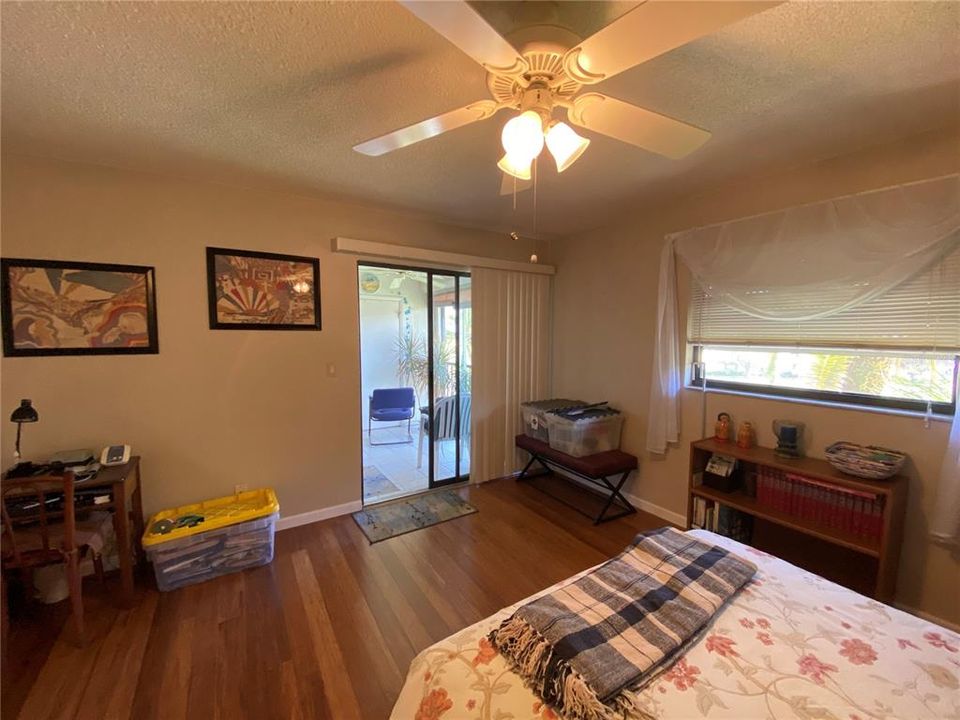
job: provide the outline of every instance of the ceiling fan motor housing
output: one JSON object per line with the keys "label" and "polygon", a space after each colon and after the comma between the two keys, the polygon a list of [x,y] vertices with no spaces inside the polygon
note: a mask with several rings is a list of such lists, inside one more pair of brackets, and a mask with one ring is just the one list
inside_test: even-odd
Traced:
{"label": "ceiling fan motor housing", "polygon": [[[504,38],[467,0],[398,0],[404,7],[467,54],[487,71],[487,85],[492,96],[355,145],[354,150],[370,156],[378,156],[494,116],[502,108],[522,111],[507,124],[532,111],[539,115],[544,133],[552,132],[557,150],[569,161],[576,158],[585,146],[584,139],[569,133],[570,127],[553,122],[552,111],[558,107],[567,109],[567,120],[572,124],[671,159],[683,158],[707,142],[711,133],[693,125],[597,92],[579,94],[583,86],[597,83],[729,25],[780,4],[783,0],[749,0],[722,2],[641,2],[584,40],[560,26],[542,21]],[[518,4],[523,12],[543,19],[542,9],[558,9],[551,3]]]}
{"label": "ceiling fan motor housing", "polygon": [[537,26],[524,29],[520,34],[510,36],[513,43],[522,48],[521,55],[527,67],[521,72],[509,74],[489,72],[487,81],[488,87],[496,103],[523,111],[530,110],[538,111],[547,123],[555,106],[568,104],[581,89],[581,84],[570,78],[564,68],[564,57],[570,48],[579,43],[579,38],[568,30],[555,26]]}

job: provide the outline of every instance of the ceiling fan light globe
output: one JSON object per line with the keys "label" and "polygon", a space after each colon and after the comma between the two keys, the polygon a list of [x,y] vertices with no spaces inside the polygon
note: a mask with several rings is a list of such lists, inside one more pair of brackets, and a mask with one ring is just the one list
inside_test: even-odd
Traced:
{"label": "ceiling fan light globe", "polygon": [[523,157],[517,158],[512,156],[508,153],[501,158],[497,165],[500,170],[511,176],[521,180],[531,180],[531,172],[532,158]]}
{"label": "ceiling fan light globe", "polygon": [[544,145],[544,137],[542,120],[539,114],[534,111],[528,110],[513,118],[504,125],[501,136],[502,146],[508,156],[513,158],[536,157],[541,153]]}
{"label": "ceiling fan light globe", "polygon": [[569,167],[580,157],[590,144],[590,140],[578,135],[570,126],[563,122],[558,122],[552,126],[546,134],[546,146],[555,160],[558,172],[562,172]]}

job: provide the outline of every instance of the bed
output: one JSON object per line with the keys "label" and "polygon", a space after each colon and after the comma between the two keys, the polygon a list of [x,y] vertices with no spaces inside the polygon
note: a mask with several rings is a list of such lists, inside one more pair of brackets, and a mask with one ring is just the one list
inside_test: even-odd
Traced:
{"label": "bed", "polygon": [[[642,705],[647,716],[664,720],[718,718],[792,720],[921,720],[925,718],[960,718],[960,635],[865,597],[731,539],[696,529],[690,534],[744,556],[759,566],[756,576],[713,620],[708,628],[674,665],[642,690]],[[558,718],[515,675],[485,637],[528,598],[425,649],[413,661],[391,716],[392,720],[551,720]]]}

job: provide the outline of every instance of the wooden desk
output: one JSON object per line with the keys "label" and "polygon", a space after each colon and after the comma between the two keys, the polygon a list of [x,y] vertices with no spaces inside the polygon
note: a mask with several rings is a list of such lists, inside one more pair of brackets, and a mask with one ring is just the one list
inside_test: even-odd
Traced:
{"label": "wooden desk", "polygon": [[141,562],[143,556],[141,542],[144,529],[144,520],[142,507],[140,473],[140,456],[133,456],[127,464],[101,468],[95,478],[75,483],[75,492],[86,494],[99,489],[111,498],[108,502],[81,507],[85,509],[112,511],[120,568],[122,593],[121,600],[126,607],[132,605],[134,597],[134,567]]}

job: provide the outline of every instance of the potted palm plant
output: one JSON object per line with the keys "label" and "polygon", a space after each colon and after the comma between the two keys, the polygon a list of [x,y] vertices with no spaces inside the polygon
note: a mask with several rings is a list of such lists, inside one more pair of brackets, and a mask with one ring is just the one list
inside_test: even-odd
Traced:
{"label": "potted palm plant", "polygon": [[[429,361],[426,342],[422,334],[415,332],[403,335],[396,340],[395,350],[397,358],[398,378],[402,383],[406,383],[415,388],[419,403],[421,398],[427,394],[429,379]],[[437,397],[452,395],[455,389],[455,342],[450,338],[446,338],[434,351],[434,390]],[[462,384],[465,379],[461,377]]]}
{"label": "potted palm plant", "polygon": [[425,394],[428,386],[428,358],[426,342],[421,334],[413,332],[403,334],[396,339],[395,349],[397,357],[397,367],[398,379],[403,383],[407,383],[414,388],[417,395],[419,406],[421,396]]}

